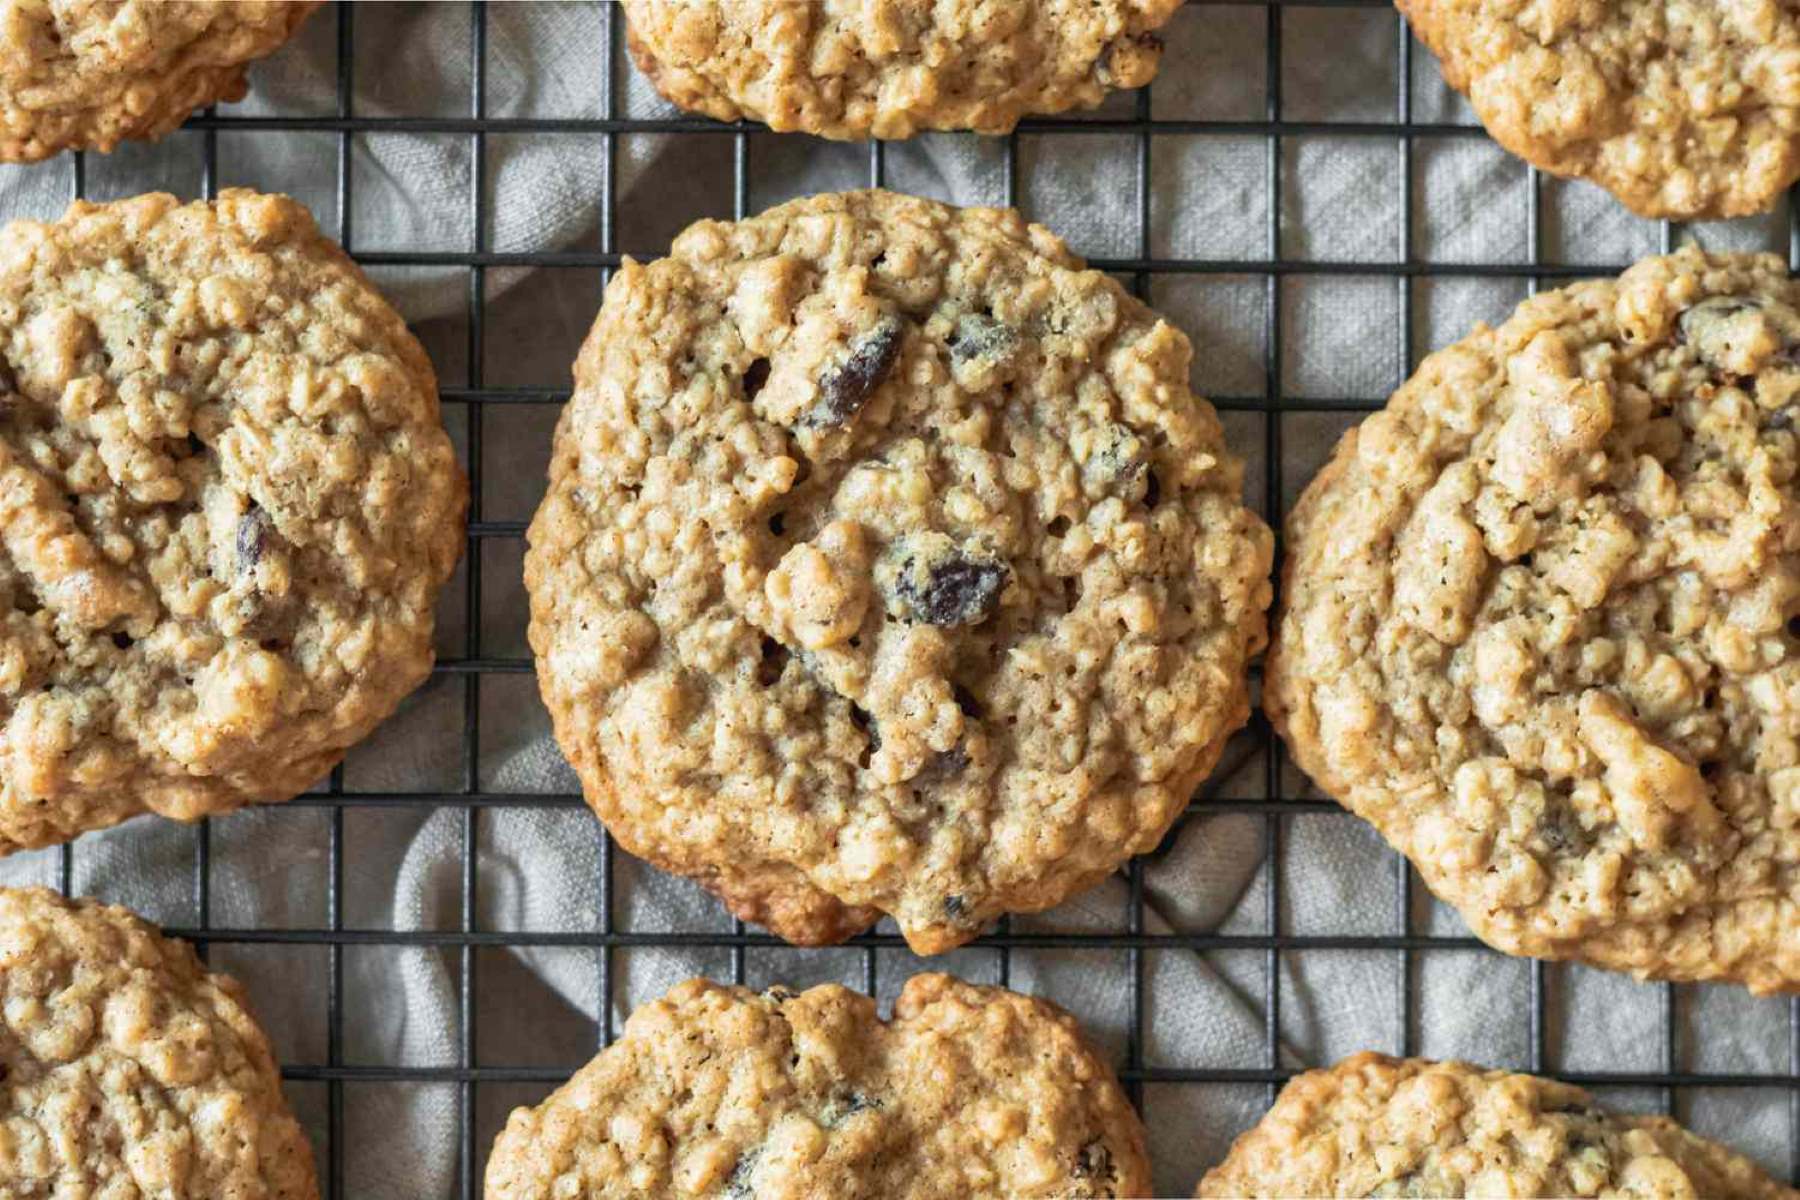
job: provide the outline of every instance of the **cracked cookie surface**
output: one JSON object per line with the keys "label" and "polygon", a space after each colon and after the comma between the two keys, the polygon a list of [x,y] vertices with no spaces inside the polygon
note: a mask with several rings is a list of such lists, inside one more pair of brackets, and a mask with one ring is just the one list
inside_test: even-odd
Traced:
{"label": "cracked cookie surface", "polygon": [[1447,83],[1468,96],[1484,125],[1500,144],[1547,172],[1595,181],[1643,216],[1680,218],[1735,217],[1769,210],[1800,173],[1800,0],[1567,0],[1561,3],[1530,3],[1525,0],[1396,0],[1420,38],[1439,56]]}
{"label": "cracked cookie surface", "polygon": [[1552,1080],[1469,1065],[1362,1053],[1291,1079],[1261,1123],[1238,1138],[1226,1160],[1207,1174],[1195,1194],[1200,1197],[1650,1197],[1720,1200],[1796,1200],[1800,1193],[1778,1183],[1743,1155],[1689,1132],[1667,1117],[1614,1114],[1599,1108],[1584,1090]]}
{"label": "cracked cookie surface", "polygon": [[40,888],[0,890],[0,1197],[183,1196],[265,1200],[317,1200],[310,1146],[282,1096],[277,1065],[234,980],[207,972],[192,950],[120,907],[66,899]]}
{"label": "cracked cookie surface", "polygon": [[1211,407],[1188,391],[1188,339],[1016,214],[868,192],[814,196],[738,223],[701,222],[679,236],[668,259],[621,265],[575,367],[576,388],[558,426],[547,494],[529,530],[530,637],[557,738],[597,812],[628,851],[704,882],[740,914],[797,943],[838,941],[891,912],[915,950],[935,953],[967,940],[1001,912],[1045,909],[1155,845],[1247,714],[1246,662],[1265,640],[1270,531],[1240,503],[1241,472]]}
{"label": "cracked cookie surface", "polygon": [[277,50],[320,0],[180,0],[8,0],[0,6],[0,161],[33,161],[67,149],[111,150],[122,139],[157,139],[174,130],[195,110],[244,97],[246,65]]}
{"label": "cracked cookie surface", "polygon": [[1639,263],[1618,279],[1583,283],[1526,300],[1509,320],[1429,357],[1382,411],[1348,434],[1290,517],[1283,614],[1267,669],[1265,705],[1301,768],[1348,807],[1373,822],[1484,940],[1509,953],[1572,959],[1654,978],[1735,980],[1759,992],[1800,989],[1800,512],[1796,511],[1797,414],[1800,410],[1800,290],[1773,256],[1708,256],[1691,249]]}
{"label": "cracked cookie surface", "polygon": [[432,367],[402,320],[297,202],[231,189],[209,204],[154,194],[100,206],[78,201],[59,222],[14,221],[0,233],[0,851],[51,844],[146,811],[188,820],[258,801],[285,800],[313,783],[429,673],[436,593],[459,555],[466,488],[441,421]]}
{"label": "cracked cookie surface", "polygon": [[1152,80],[1161,57],[1158,30],[1177,10],[1181,0],[839,0],[798,4],[783,0],[627,0],[628,45],[639,68],[672,104],[724,121],[755,118],[777,131],[810,133],[838,139],[905,138],[926,130],[969,130],[989,134],[1008,133],[1022,116],[1094,107],[1113,90],[1139,87]]}
{"label": "cracked cookie surface", "polygon": [[516,1109],[494,1145],[485,1177],[488,1200],[656,1196],[791,1200],[812,1197],[1125,1197],[1147,1195],[1150,1186],[1142,1126],[1104,1060],[1088,1045],[1072,1018],[1051,1004],[1012,992],[927,973],[907,980],[889,1022],[879,1021],[872,999],[834,984],[797,993],[778,987],[757,993],[696,978],[633,1013],[622,1036],[538,1107]]}

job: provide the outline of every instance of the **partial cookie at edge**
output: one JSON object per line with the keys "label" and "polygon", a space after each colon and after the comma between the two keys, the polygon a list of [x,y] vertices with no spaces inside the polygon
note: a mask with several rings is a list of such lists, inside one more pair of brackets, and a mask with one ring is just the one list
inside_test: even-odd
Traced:
{"label": "partial cookie at edge", "polygon": [[1007,134],[1022,116],[1098,106],[1112,90],[1144,86],[1156,73],[1162,48],[1156,33],[1176,12],[1181,0],[1026,0],[1010,4],[952,5],[893,0],[871,5],[832,0],[803,5],[774,0],[708,0],[672,5],[626,0],[628,46],[639,70],[676,106],[724,121],[759,119],[773,129],[844,139],[900,139],[928,130],[972,130],[986,134]]}
{"label": "partial cookie at edge", "polygon": [[1615,3],[1532,7],[1501,0],[1395,0],[1415,31],[1440,59],[1446,82],[1469,97],[1487,130],[1507,149],[1552,174],[1593,180],[1642,216],[1685,219],[1733,217],[1768,211],[1800,174],[1800,10],[1788,0],[1742,0],[1731,4]]}
{"label": "partial cookie at edge", "polygon": [[929,973],[909,978],[887,1023],[877,1019],[874,1000],[834,984],[798,993],[776,986],[759,993],[692,979],[632,1014],[623,1034],[541,1105],[514,1111],[489,1156],[486,1178],[488,1200],[548,1200],[552,1197],[771,1195],[1086,1197],[1146,1195],[1150,1186],[1142,1126],[1107,1065],[1068,1016],[1050,1003]]}
{"label": "partial cookie at edge", "polygon": [[247,1200],[318,1200],[310,1147],[281,1093],[280,1076],[267,1039],[246,1010],[241,987],[227,976],[209,974],[187,945],[166,937],[127,910],[90,901],[69,901],[41,888],[0,891],[0,1097],[5,1106],[7,1136],[0,1143],[0,1177],[10,1195],[111,1195],[121,1179],[162,1193]]}
{"label": "partial cookie at edge", "polygon": [[467,488],[441,420],[432,366],[401,318],[294,200],[231,188],[212,201],[185,204],[160,193],[99,205],[77,201],[59,222],[15,221],[0,232],[0,698],[0,851],[52,844],[146,811],[186,820],[260,801],[285,800],[314,783],[430,673],[436,598],[461,549]]}
{"label": "partial cookie at edge", "polygon": [[321,0],[183,0],[59,0],[54,4],[9,4],[0,23],[0,161],[35,161],[67,149],[111,150],[124,139],[158,139],[178,127],[191,113],[217,102],[243,98],[246,66],[280,48]]}
{"label": "partial cookie at edge", "polygon": [[1787,622],[1800,606],[1800,521],[1796,521],[1794,411],[1800,383],[1800,294],[1777,259],[1688,252],[1640,263],[1620,279],[1585,283],[1527,300],[1509,321],[1428,358],[1383,411],[1350,433],[1290,516],[1283,613],[1265,672],[1265,706],[1300,766],[1325,789],[1375,824],[1485,941],[1511,953],[1570,959],[1657,978],[1737,980],[1760,992],[1800,988],[1799,723],[1787,698],[1800,689],[1800,645]]}
{"label": "partial cookie at edge", "polygon": [[1237,1139],[1226,1159],[1199,1181],[1196,1197],[1370,1196],[1374,1197],[1496,1195],[1522,1196],[1685,1195],[1721,1200],[1796,1200],[1800,1194],[1776,1181],[1743,1155],[1687,1131],[1668,1117],[1614,1114],[1597,1107],[1588,1092],[1553,1080],[1450,1062],[1362,1053],[1291,1079],[1260,1123]]}

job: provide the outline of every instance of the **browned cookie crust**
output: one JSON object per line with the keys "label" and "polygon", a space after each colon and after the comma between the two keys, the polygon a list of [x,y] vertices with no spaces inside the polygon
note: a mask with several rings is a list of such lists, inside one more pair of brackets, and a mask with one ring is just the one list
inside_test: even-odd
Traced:
{"label": "browned cookie crust", "polygon": [[1240,503],[1241,464],[1226,451],[1214,410],[1188,391],[1188,339],[1015,213],[864,192],[810,197],[740,223],[700,222],[678,237],[668,260],[622,264],[575,367],[576,388],[558,428],[547,493],[529,532],[530,636],[557,737],[598,813],[628,850],[706,883],[741,914],[796,942],[838,941],[891,912],[915,950],[934,953],[968,940],[1000,912],[1045,909],[1155,845],[1247,714],[1246,660],[1264,643],[1271,535]]}
{"label": "browned cookie crust", "polygon": [[431,365],[398,316],[296,202],[233,189],[207,204],[154,194],[100,206],[77,201],[60,222],[15,221],[0,232],[0,852],[48,844],[149,811],[188,820],[255,801],[287,799],[315,781],[429,673],[435,596],[460,551],[466,488],[441,422]]}
{"label": "browned cookie crust", "polygon": [[1618,279],[1583,283],[1527,300],[1499,330],[1485,328],[1426,360],[1383,410],[1350,433],[1291,515],[1284,612],[1266,674],[1265,705],[1302,769],[1411,857],[1436,895],[1455,905],[1478,935],[1508,953],[1572,959],[1655,978],[1737,980],[1760,992],[1800,989],[1800,544],[1795,417],[1800,411],[1800,290],[1773,256],[1706,256],[1694,250],[1642,262]]}
{"label": "browned cookie crust", "polygon": [[1182,0],[954,0],[625,0],[629,47],[639,68],[673,104],[725,121],[753,118],[778,131],[805,132],[838,139],[905,138],[924,130],[962,130],[1004,135],[1024,116],[1098,105],[1112,89],[1136,88],[1150,82],[1160,61],[1161,43],[1154,33],[1172,16]]}
{"label": "browned cookie crust", "polygon": [[1542,5],[1521,0],[1395,0],[1421,39],[1439,56],[1447,83],[1468,95],[1485,126],[1504,147],[1553,174],[1590,179],[1611,191],[1637,213],[1656,217],[1731,217],[1767,211],[1800,175],[1800,0],[1578,0]]}
{"label": "browned cookie crust", "polygon": [[0,4],[0,161],[36,161],[68,148],[110,150],[122,139],[157,139],[179,126],[193,110],[244,96],[246,64],[270,54],[284,43],[320,0],[36,0]]}
{"label": "browned cookie crust", "polygon": [[540,1106],[515,1110],[493,1149],[486,1172],[486,1200],[596,1200],[641,1196],[800,1200],[816,1197],[916,1200],[940,1197],[1126,1197],[1146,1195],[1150,1186],[1142,1126],[1103,1059],[1087,1044],[1072,1018],[1050,1003],[929,973],[908,980],[889,1023],[878,1020],[872,999],[833,984],[797,994],[779,987],[761,993],[692,979],[632,1015],[622,1035]]}
{"label": "browned cookie crust", "polygon": [[1197,1197],[1662,1197],[1671,1200],[1794,1200],[1799,1194],[1771,1178],[1746,1158],[1710,1140],[1689,1133],[1667,1117],[1614,1114],[1599,1109],[1585,1091],[1553,1080],[1456,1063],[1361,1054],[1290,1080],[1263,1121],[1236,1141],[1227,1159],[1202,1179]]}
{"label": "browned cookie crust", "polygon": [[187,945],[170,939],[123,908],[65,899],[42,889],[0,889],[0,1195],[10,1198],[191,1197],[212,1200],[314,1200],[318,1196],[309,1145],[286,1105],[268,1041],[245,1009],[241,988],[227,976],[208,974]]}

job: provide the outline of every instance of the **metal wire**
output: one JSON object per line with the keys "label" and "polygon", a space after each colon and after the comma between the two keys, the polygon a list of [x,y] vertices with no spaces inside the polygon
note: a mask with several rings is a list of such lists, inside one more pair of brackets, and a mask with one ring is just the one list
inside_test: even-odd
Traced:
{"label": "metal wire", "polygon": [[[600,1009],[594,1016],[600,1046],[614,1038],[614,950],[641,947],[694,947],[727,951],[733,981],[743,981],[747,950],[784,943],[735,921],[728,933],[652,933],[621,930],[613,907],[617,847],[602,830],[596,927],[586,932],[498,932],[477,927],[478,849],[482,814],[494,809],[581,808],[580,796],[484,790],[478,754],[480,694],[484,676],[531,672],[530,660],[488,655],[481,641],[481,558],[487,541],[521,539],[525,522],[482,517],[483,426],[515,406],[562,402],[566,390],[488,386],[484,380],[486,271],[491,267],[598,267],[604,281],[619,262],[616,168],[620,133],[730,134],[732,149],[732,213],[749,213],[753,125],[722,126],[702,119],[626,117],[618,58],[624,25],[617,5],[608,5],[603,118],[495,118],[488,116],[488,12],[479,1],[471,6],[471,100],[467,117],[362,117],[354,112],[355,5],[336,6],[336,109],[330,116],[228,116],[209,110],[186,123],[202,134],[202,192],[211,197],[218,184],[217,132],[312,132],[336,135],[337,239],[364,265],[460,267],[468,271],[468,385],[442,389],[445,401],[465,408],[472,501],[466,567],[466,633],[461,656],[440,661],[435,673],[462,679],[461,786],[454,792],[386,793],[347,789],[340,766],[324,788],[290,802],[329,813],[324,928],[231,928],[211,922],[211,827],[198,824],[193,852],[193,927],[169,929],[201,949],[222,943],[323,948],[328,958],[326,1060],[284,1065],[285,1079],[324,1083],[327,1095],[326,1192],[345,1198],[346,1138],[384,1135],[346,1127],[343,1096],[346,1083],[453,1084],[459,1107],[458,1196],[474,1200],[487,1147],[475,1145],[476,1093],[483,1084],[558,1083],[581,1064],[542,1067],[481,1064],[477,1056],[477,951],[490,948],[571,947],[593,952]],[[1413,46],[1405,23],[1399,21],[1394,121],[1294,121],[1282,115],[1283,7],[1384,9],[1388,0],[1190,0],[1208,7],[1262,9],[1267,23],[1263,119],[1240,121],[1155,118],[1150,88],[1139,91],[1130,117],[1027,119],[1020,127],[1028,135],[1127,133],[1135,138],[1136,245],[1129,258],[1092,258],[1093,265],[1126,276],[1134,293],[1147,299],[1158,276],[1231,275],[1263,280],[1265,384],[1259,394],[1212,396],[1217,408],[1261,415],[1264,432],[1263,502],[1272,517],[1283,511],[1283,416],[1373,411],[1385,397],[1294,398],[1283,393],[1283,288],[1291,277],[1390,278],[1398,292],[1398,349],[1404,370],[1415,361],[1412,290],[1416,280],[1448,277],[1522,279],[1527,286],[1614,272],[1628,264],[1574,266],[1543,261],[1540,176],[1531,170],[1526,198],[1528,263],[1438,262],[1417,256],[1412,202],[1417,139],[1481,139],[1479,127],[1413,121]],[[1410,1054],[1419,1048],[1419,956],[1448,951],[1490,953],[1472,938],[1418,933],[1413,913],[1421,892],[1406,861],[1393,854],[1395,932],[1386,936],[1289,934],[1282,906],[1284,830],[1291,822],[1340,813],[1331,802],[1285,795],[1283,754],[1261,716],[1253,721],[1235,768],[1260,762],[1264,799],[1220,799],[1207,784],[1178,824],[1233,812],[1261,819],[1264,933],[1152,933],[1147,927],[1142,859],[1125,868],[1130,904],[1123,933],[1019,933],[1008,920],[973,944],[995,952],[999,979],[1008,982],[1015,948],[1124,951],[1131,994],[1128,1038],[1119,1073],[1135,1104],[1145,1104],[1145,1084],[1262,1085],[1270,1099],[1293,1071],[1281,1059],[1284,957],[1310,951],[1382,951],[1397,961],[1395,1049]],[[1292,259],[1282,252],[1283,147],[1289,139],[1316,135],[1394,141],[1399,154],[1400,246],[1393,262]],[[1156,137],[1174,134],[1255,136],[1264,139],[1263,182],[1269,201],[1260,257],[1247,260],[1169,259],[1151,250],[1152,158]],[[345,812],[358,809],[460,812],[462,842],[459,925],[453,930],[350,929],[344,922]],[[469,138],[473,244],[469,251],[358,251],[353,223],[353,139],[372,133],[450,134]],[[429,947],[455,953],[461,1018],[454,1066],[347,1065],[344,1061],[345,947]],[[1262,1066],[1254,1068],[1173,1068],[1146,1063],[1146,978],[1153,953],[1259,952],[1264,980]],[[491,247],[486,148],[491,134],[598,134],[606,177],[597,250],[494,251]],[[1545,965],[1531,962],[1527,996],[1530,1067],[1587,1086],[1652,1088],[1666,1111],[1678,1105],[1682,1089],[1753,1088],[1787,1100],[1791,1175],[1800,1182],[1800,999],[1789,1003],[1786,1073],[1681,1070],[1676,1018],[1682,989],[1664,984],[1659,1070],[1558,1072],[1549,1050]],[[849,941],[862,955],[862,987],[875,994],[880,951],[905,947],[898,935],[870,932]],[[1003,144],[1003,200],[1015,204],[1020,190],[1019,133]],[[78,846],[64,845],[56,855],[56,881],[70,892]],[[1800,271],[1800,203],[1790,203],[1789,265]],[[885,183],[886,148],[873,142],[867,150],[869,185]],[[79,152],[69,157],[72,194],[87,195],[87,162]],[[1666,249],[1675,235],[1666,221],[1660,235]]]}

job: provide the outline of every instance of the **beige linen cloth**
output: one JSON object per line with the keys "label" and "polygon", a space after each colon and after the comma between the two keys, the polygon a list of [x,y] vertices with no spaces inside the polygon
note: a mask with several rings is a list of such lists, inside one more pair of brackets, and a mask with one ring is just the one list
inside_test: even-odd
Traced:
{"label": "beige linen cloth", "polygon": [[[1103,124],[1135,113],[1136,96],[1114,97],[1094,133],[1021,135],[1016,161],[1017,203],[1088,256],[1528,264],[1527,171],[1482,137],[1416,137],[1408,189],[1397,137],[1335,134],[1311,122],[1395,122],[1403,67],[1415,122],[1471,124],[1421,48],[1404,63],[1398,19],[1386,7],[1189,6],[1174,20],[1150,107],[1158,119],[1261,121],[1274,82],[1290,129],[1278,158],[1279,244],[1269,245],[1268,140],[1259,133],[1212,129],[1153,138],[1149,230],[1136,228],[1136,135]],[[1366,1047],[1529,1067],[1529,964],[1472,948],[1434,949],[1412,957],[1410,1028],[1402,1020],[1401,956],[1395,950],[1312,949],[1279,955],[1279,1030],[1265,1029],[1268,954],[1256,947],[1144,952],[1143,1066],[1245,1069],[1317,1065]],[[477,785],[538,800],[477,814],[475,928],[579,935],[601,927],[601,836],[554,744],[530,674],[439,675],[346,761],[350,792],[440,794],[462,789],[465,704],[478,705]],[[1506,313],[1527,290],[1522,277],[1292,274],[1279,286],[1282,463],[1265,462],[1266,416],[1250,410],[1226,415],[1258,506],[1291,502],[1354,415],[1309,402],[1384,399],[1414,358]],[[1332,810],[1282,818],[1274,930],[1263,816],[1201,808],[1144,867],[1145,932],[1384,936],[1399,932],[1396,861],[1369,827]],[[486,247],[500,251],[597,252],[609,186],[617,197],[613,247],[652,257],[688,219],[733,212],[733,136],[627,132],[615,139],[612,182],[601,133],[496,132],[485,139]],[[606,4],[506,4],[489,8],[485,92],[490,117],[604,117],[606,62],[616,63],[620,116],[675,116],[625,63]],[[342,921],[351,930],[459,930],[465,809],[369,805],[344,813]],[[478,1064],[572,1070],[601,1038],[601,955],[589,946],[475,950]],[[458,131],[356,134],[349,241],[356,252],[464,252],[474,247],[472,138]],[[344,950],[342,1062],[359,1067],[458,1067],[461,957],[456,949],[355,944]],[[213,821],[208,923],[225,929],[325,927],[329,810],[302,803]],[[353,112],[360,117],[465,117],[472,111],[471,14],[464,5],[361,5],[354,12]],[[344,1085],[346,1191],[361,1200],[455,1195],[460,1117],[456,1084],[354,1080]],[[482,385],[566,391],[570,362],[601,296],[598,267],[487,269]],[[1664,989],[1597,972],[1546,968],[1548,1069],[1631,1072],[1662,1070]],[[1240,401],[1265,394],[1266,278],[1249,272],[1156,276],[1149,298],[1196,341],[1196,389]],[[195,830],[146,818],[78,842],[73,884],[180,928],[201,924],[193,883]],[[1267,1104],[1268,1088],[1251,1084],[1146,1083],[1142,1091],[1159,1191],[1182,1195]],[[327,949],[224,941],[210,959],[244,979],[285,1063],[322,1065],[328,1058]],[[1727,988],[1677,988],[1673,1008],[1679,1069],[1769,1074],[1789,1069],[1788,1005]],[[1016,949],[1010,985],[1056,999],[1120,1062],[1128,1062],[1133,988],[1124,949]],[[335,132],[220,130],[216,183],[293,192],[339,231]],[[1616,265],[1658,250],[1663,233],[1589,187],[1544,183],[1538,251],[1546,261]],[[471,623],[460,575],[443,602],[442,657],[527,658],[519,538],[481,538],[482,610]],[[489,405],[481,417],[484,520],[527,521],[540,493],[554,403]],[[470,381],[469,272],[461,266],[385,264],[371,272],[419,331],[452,395]],[[885,148],[887,185],[965,203],[1001,202],[1008,182],[1001,141],[940,134]],[[747,208],[870,181],[868,147],[757,133],[748,138]],[[292,45],[252,72],[252,96],[223,115],[333,115],[337,105],[337,14],[324,10]],[[617,855],[611,867],[612,928],[633,933],[730,931],[729,918],[698,888]],[[1676,1095],[1677,1114],[1786,1173],[1791,1165],[1785,1092],[1713,1087]],[[107,199],[154,188],[200,194],[205,136],[186,130],[158,145],[87,157],[88,194]],[[695,972],[730,978],[729,950],[628,945],[610,955],[611,1030],[640,1002]],[[867,952],[751,947],[743,965],[750,984],[863,983]],[[1014,921],[1015,931],[1125,932],[1132,896],[1122,876],[1050,913]],[[68,157],[0,172],[0,213],[55,215],[72,195]],[[1001,955],[973,947],[928,962],[887,947],[874,954],[877,991],[889,1001],[909,974],[934,968],[997,982]],[[510,1106],[538,1100],[552,1084],[483,1082],[475,1090],[475,1171]],[[1785,249],[1785,215],[1675,232],[1714,247]],[[1209,794],[1243,800],[1267,795],[1265,751],[1241,737]],[[288,1088],[326,1164],[326,1085],[296,1079]],[[1412,932],[1467,937],[1463,924],[1414,884]],[[54,851],[0,860],[0,882],[54,881]],[[1299,773],[1281,763],[1279,795],[1313,796]],[[467,446],[469,407],[452,401],[445,419]],[[1269,25],[1279,24],[1280,79],[1267,79]],[[1658,1093],[1621,1090],[1608,1101],[1653,1109]]]}

